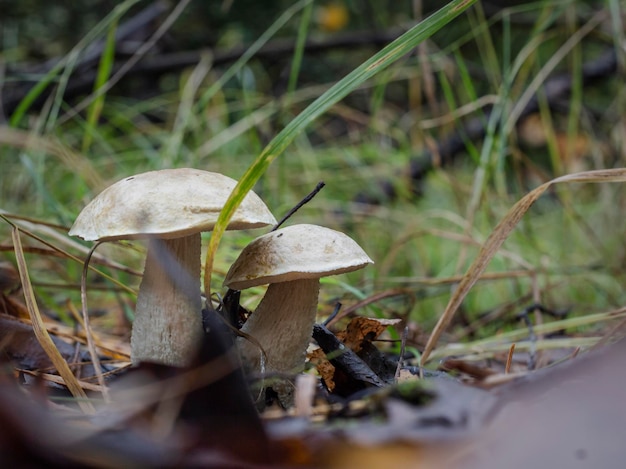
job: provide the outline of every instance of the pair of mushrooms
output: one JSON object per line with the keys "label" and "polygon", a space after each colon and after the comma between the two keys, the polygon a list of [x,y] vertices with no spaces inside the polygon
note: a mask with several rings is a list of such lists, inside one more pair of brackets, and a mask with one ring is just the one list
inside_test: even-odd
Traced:
{"label": "pair of mushrooms", "polygon": [[[148,238],[147,258],[138,295],[131,340],[131,358],[134,363],[148,361],[177,366],[187,366],[196,351],[202,336],[200,283],[201,231],[211,231],[223,206],[236,182],[220,174],[187,168],[147,172],[121,180],[103,191],[83,209],[68,234],[90,241],[103,241]],[[316,314],[320,277],[357,270],[373,262],[350,237],[333,230],[313,225],[295,225],[268,233],[252,241],[242,252],[227,274],[224,284],[230,288],[240,290],[259,285],[269,284],[266,294],[242,330],[256,339],[267,355],[266,371],[291,374],[302,369]],[[255,193],[249,192],[228,225],[229,230],[257,228],[277,223],[270,211]],[[245,367],[249,370],[259,370],[261,353],[257,345],[240,338],[238,344]]]}

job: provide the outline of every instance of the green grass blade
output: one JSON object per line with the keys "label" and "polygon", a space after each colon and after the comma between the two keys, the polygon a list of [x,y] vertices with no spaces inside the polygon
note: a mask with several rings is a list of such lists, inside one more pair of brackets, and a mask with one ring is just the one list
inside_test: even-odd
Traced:
{"label": "green grass blade", "polygon": [[204,289],[208,299],[210,296],[210,282],[214,257],[227,225],[235,211],[247,193],[264,173],[273,160],[278,157],[293,140],[300,133],[313,121],[367,80],[386,68],[409,52],[424,40],[428,38],[472,5],[477,0],[454,0],[395,40],[346,76],[313,102],[301,113],[297,116],[270,142],[249,168],[233,190],[222,211],[214,228],[208,247],[205,264]]}
{"label": "green grass blade", "polygon": [[[117,19],[114,19],[109,27],[105,45],[102,55],[100,59],[96,81],[94,85],[94,91],[96,91],[104,85],[109,78],[114,65],[116,40],[115,39],[117,28]],[[90,105],[87,110],[87,117],[85,133],[83,137],[82,148],[83,153],[88,150],[92,142],[96,124],[100,117],[104,104],[105,98],[105,94],[101,94]]]}
{"label": "green grass blade", "polygon": [[28,110],[35,101],[55,79],[59,72],[64,67],[61,62],[54,67],[42,78],[29,91],[16,108],[9,121],[10,126],[17,127],[24,117]]}
{"label": "green grass blade", "polygon": [[295,91],[300,70],[307,35],[310,25],[312,14],[313,4],[311,1],[305,8],[302,15],[298,31],[298,34],[291,67],[287,89],[287,93],[290,94]]}

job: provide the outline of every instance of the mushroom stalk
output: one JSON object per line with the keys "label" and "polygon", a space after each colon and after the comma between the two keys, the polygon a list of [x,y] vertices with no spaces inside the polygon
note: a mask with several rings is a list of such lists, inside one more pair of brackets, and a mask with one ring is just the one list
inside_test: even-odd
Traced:
{"label": "mushroom stalk", "polygon": [[199,233],[184,237],[172,239],[150,239],[144,273],[138,295],[131,340],[131,358],[134,365],[143,360],[177,366],[187,366],[198,348],[202,333],[200,279],[201,237]]}
{"label": "mushroom stalk", "polygon": [[[289,373],[299,373],[305,364],[306,350],[310,340],[317,311],[318,296],[320,287],[319,279],[300,279],[270,284],[265,295],[254,312],[243,326],[242,331],[256,339],[262,347],[267,356],[266,370],[270,372]],[[261,352],[256,344],[244,338],[238,338],[238,344],[244,365],[248,370],[260,371]]]}

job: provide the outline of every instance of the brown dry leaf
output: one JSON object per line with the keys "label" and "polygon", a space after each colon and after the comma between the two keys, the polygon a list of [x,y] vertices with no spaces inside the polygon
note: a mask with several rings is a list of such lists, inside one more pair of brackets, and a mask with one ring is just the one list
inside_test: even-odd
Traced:
{"label": "brown dry leaf", "polygon": [[617,169],[598,170],[575,173],[559,177],[543,184],[526,195],[516,203],[494,229],[489,237],[485,242],[476,258],[464,275],[432,332],[425,347],[421,360],[422,366],[426,363],[439,338],[449,324],[465,297],[484,271],[491,260],[523,216],[543,193],[554,184],[561,183],[593,183],[626,182],[626,168],[615,168]]}
{"label": "brown dry leaf", "polygon": [[413,381],[419,379],[419,376],[415,374],[410,372],[407,368],[403,368],[401,369],[400,369],[397,375],[396,380],[397,383],[401,383],[409,381]]}
{"label": "brown dry leaf", "polygon": [[321,348],[317,348],[307,353],[307,357],[310,363],[316,367],[317,371],[324,382],[330,393],[334,390],[335,386],[334,378],[335,368],[326,357],[325,352]]}
{"label": "brown dry leaf", "polygon": [[385,331],[388,326],[397,324],[402,321],[399,319],[381,319],[361,317],[355,317],[350,322],[344,331],[338,332],[335,336],[352,350],[357,353],[361,351],[364,342],[370,342],[376,339]]}

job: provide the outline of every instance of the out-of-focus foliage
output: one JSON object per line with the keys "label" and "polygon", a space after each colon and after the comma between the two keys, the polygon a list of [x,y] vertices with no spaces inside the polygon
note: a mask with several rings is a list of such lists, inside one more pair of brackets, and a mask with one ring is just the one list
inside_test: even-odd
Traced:
{"label": "out-of-focus foliage", "polygon": [[[32,60],[51,57],[62,54],[78,42],[81,37],[116,6],[119,2],[108,0],[77,1],[63,0],[51,2],[40,0],[1,0],[0,5],[0,25],[4,50],[16,48],[19,58]],[[219,45],[228,47],[248,44],[257,38],[273,20],[295,2],[288,0],[262,1],[246,0],[224,0],[220,1],[195,1],[190,4],[181,18],[172,28],[168,40],[171,46],[180,49],[192,49]],[[402,2],[370,0],[332,0],[317,3],[315,21],[318,31],[335,31],[339,29],[383,29],[393,25],[404,24],[411,19],[411,2]],[[289,27],[282,30],[278,35],[284,37],[294,37],[299,23],[295,19]],[[441,2],[427,1],[424,6],[426,13],[441,6]],[[139,1],[134,10],[145,8],[150,2]]]}

